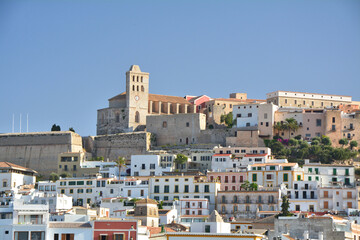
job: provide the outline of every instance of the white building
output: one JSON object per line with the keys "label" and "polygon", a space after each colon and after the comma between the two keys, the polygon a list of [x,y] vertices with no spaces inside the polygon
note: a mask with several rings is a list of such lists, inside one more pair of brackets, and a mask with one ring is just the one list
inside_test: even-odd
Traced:
{"label": "white building", "polygon": [[179,202],[179,214],[181,224],[186,225],[184,226],[189,226],[194,222],[205,222],[205,221],[209,216],[209,204],[208,199],[204,198],[196,198],[198,199],[191,198],[188,198],[184,199],[180,199]]}
{"label": "white building", "polygon": [[294,181],[300,181],[304,179],[303,169],[299,167],[297,163],[266,163],[262,164],[254,164],[248,166],[248,180],[251,182],[261,186],[268,187],[278,187],[284,183],[287,188],[291,187]]}
{"label": "white building", "polygon": [[131,158],[131,176],[160,176],[165,172],[169,172],[173,170],[173,166],[172,161],[171,159],[167,165],[163,160],[162,164],[161,163],[161,156],[157,155],[132,155]]}
{"label": "white building", "polygon": [[290,205],[289,210],[292,211],[298,211],[317,212],[319,211],[318,184],[318,182],[314,181],[294,181],[291,189],[288,190],[287,193],[289,200]]}
{"label": "white building", "polygon": [[6,162],[0,162],[0,194],[3,193],[17,192],[20,186],[25,185],[34,185],[36,181],[36,178],[37,172],[31,169],[20,166],[17,165],[12,163]]}
{"label": "white building", "polygon": [[148,195],[149,180],[143,180],[132,178],[125,178],[127,179],[117,180],[113,180],[107,185],[107,189],[106,193],[107,197],[115,197],[122,196],[120,197],[139,198],[146,198]]}
{"label": "white building", "polygon": [[121,210],[125,211],[126,210],[130,210],[134,208],[134,202],[130,201],[130,198],[124,197],[110,197],[108,198],[102,198],[100,205],[100,207],[109,209],[110,217],[117,217],[119,216],[115,214],[115,212]]}
{"label": "white building", "polygon": [[64,194],[73,198],[73,206],[84,206],[87,204],[100,203],[100,201],[103,197],[107,197],[111,194],[111,190],[107,187],[112,181],[117,179],[109,178],[103,178],[100,177],[96,178],[71,178],[61,179],[57,181],[57,192],[60,194]]}
{"label": "white building", "polygon": [[158,201],[173,201],[185,198],[207,198],[209,201],[209,207],[210,211],[215,209],[215,198],[217,193],[220,189],[220,183],[216,182],[209,182],[205,177],[185,176],[173,175],[171,176],[163,176],[151,177],[149,180],[149,197]]}
{"label": "white building", "polygon": [[334,186],[328,187],[320,187],[319,192],[319,211],[346,211],[352,208],[358,208],[358,191],[356,187]]}
{"label": "white building", "polygon": [[318,181],[321,187],[326,187],[330,186],[339,185],[355,186],[355,171],[354,166],[346,165],[325,164],[317,163],[311,163],[307,159],[303,167],[304,169],[305,180],[312,181]]}

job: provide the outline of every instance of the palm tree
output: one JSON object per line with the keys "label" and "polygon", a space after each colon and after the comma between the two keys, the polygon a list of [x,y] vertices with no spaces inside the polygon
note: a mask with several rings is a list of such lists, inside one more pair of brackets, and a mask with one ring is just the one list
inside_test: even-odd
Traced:
{"label": "palm tree", "polygon": [[275,131],[277,131],[277,136],[279,136],[280,131],[283,130],[283,124],[280,122],[275,122],[277,123],[273,126]]}
{"label": "palm tree", "polygon": [[286,130],[290,131],[289,132],[289,140],[290,138],[291,131],[295,131],[294,132],[298,130],[299,128],[299,126],[297,122],[294,118],[288,118],[287,117],[286,122],[284,125],[286,126]]}
{"label": "palm tree", "polygon": [[123,157],[118,157],[118,160],[115,161],[117,164],[119,168],[119,178],[121,174],[121,170],[124,168],[126,168],[126,159]]}

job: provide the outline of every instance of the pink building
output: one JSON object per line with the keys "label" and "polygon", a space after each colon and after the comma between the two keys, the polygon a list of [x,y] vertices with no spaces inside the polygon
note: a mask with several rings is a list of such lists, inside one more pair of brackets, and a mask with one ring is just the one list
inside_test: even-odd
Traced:
{"label": "pink building", "polygon": [[246,171],[239,171],[237,172],[208,172],[207,175],[208,181],[217,181],[221,183],[221,191],[239,191],[241,190],[241,186],[247,179],[247,175]]}
{"label": "pink building", "polygon": [[205,95],[199,95],[201,96],[197,96],[193,97],[187,96],[187,98],[186,98],[189,102],[194,104],[195,106],[196,104],[196,111],[197,113],[201,112],[201,109],[206,108],[205,103],[211,100],[211,98]]}
{"label": "pink building", "polygon": [[136,240],[137,238],[137,233],[138,221],[136,220],[129,220],[125,221],[117,220],[95,220],[93,226],[93,232],[94,240],[119,240],[123,239]]}

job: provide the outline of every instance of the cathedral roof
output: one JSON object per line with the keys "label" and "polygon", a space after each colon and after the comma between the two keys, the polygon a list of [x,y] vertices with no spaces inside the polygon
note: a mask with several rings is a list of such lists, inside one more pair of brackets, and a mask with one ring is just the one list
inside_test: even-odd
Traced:
{"label": "cathedral roof", "polygon": [[[172,103],[187,104],[191,105],[192,103],[189,102],[189,101],[182,97],[175,96],[171,96],[155,94],[149,94],[149,101],[158,102],[160,101],[164,103],[167,102]],[[109,101],[117,100],[121,100],[126,99],[126,92],[121,93],[109,99]]]}

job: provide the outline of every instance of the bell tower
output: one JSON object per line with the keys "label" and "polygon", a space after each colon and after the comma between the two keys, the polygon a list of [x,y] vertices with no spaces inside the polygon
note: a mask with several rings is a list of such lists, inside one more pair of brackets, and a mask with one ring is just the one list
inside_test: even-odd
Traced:
{"label": "bell tower", "polygon": [[126,73],[126,105],[128,121],[128,128],[132,128],[134,131],[138,126],[142,125],[146,125],[146,117],[148,114],[149,85],[149,73],[141,72],[139,65],[132,65]]}

